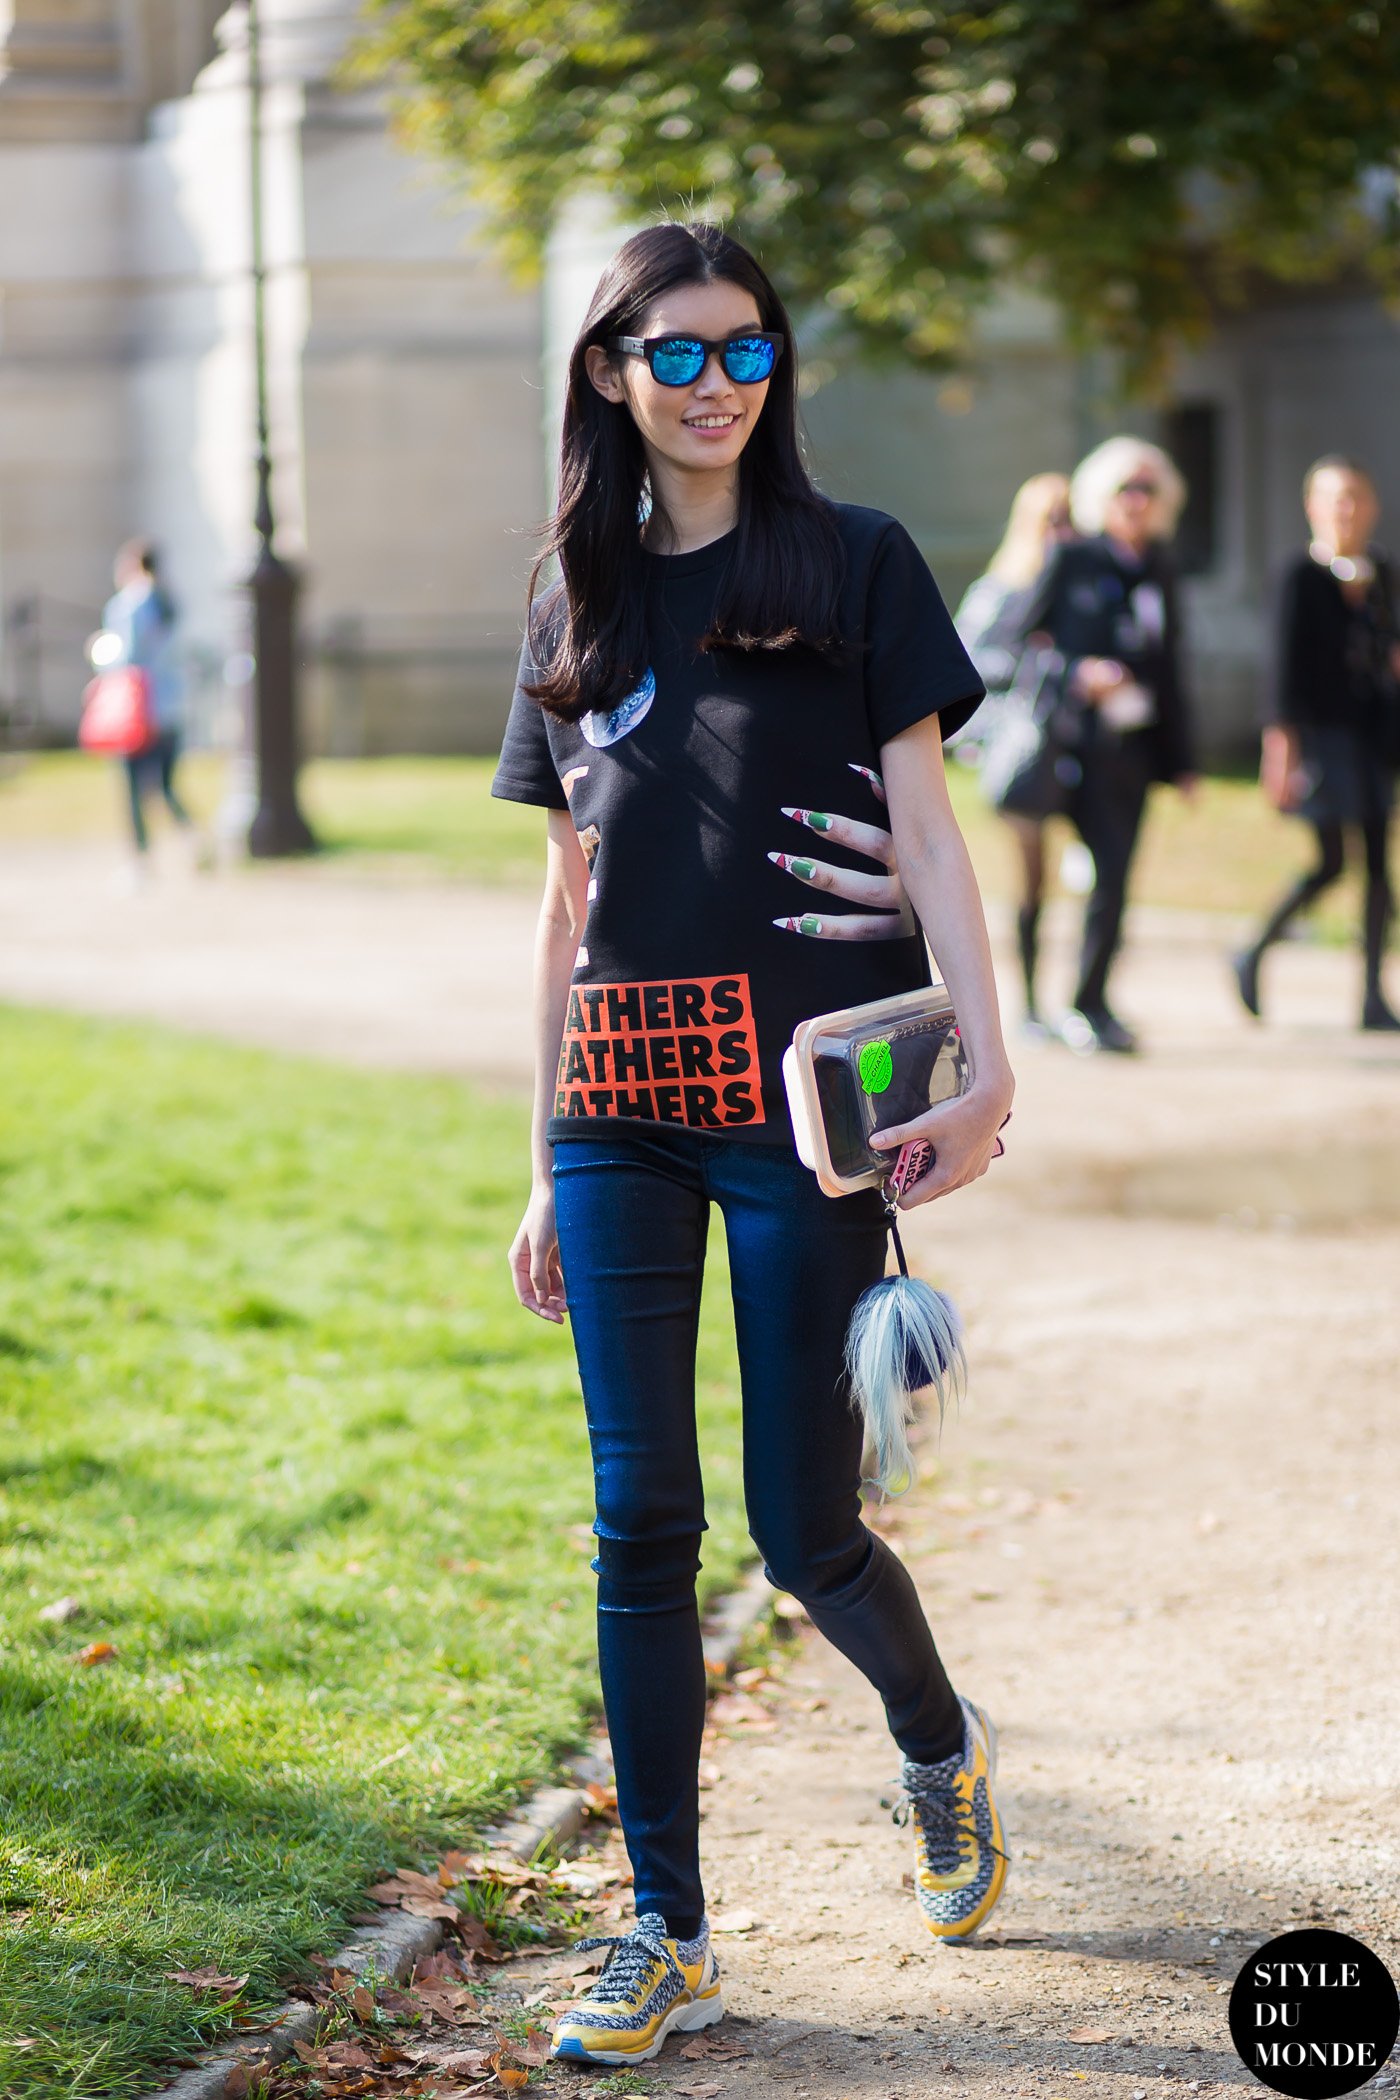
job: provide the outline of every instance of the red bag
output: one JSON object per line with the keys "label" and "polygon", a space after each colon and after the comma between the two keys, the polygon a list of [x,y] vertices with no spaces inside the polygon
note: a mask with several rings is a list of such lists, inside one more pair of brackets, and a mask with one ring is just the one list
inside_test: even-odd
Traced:
{"label": "red bag", "polygon": [[149,675],[142,667],[129,665],[105,669],[90,681],[83,694],[83,708],[78,731],[78,743],[86,751],[131,757],[146,751],[157,739],[159,733],[152,704]]}

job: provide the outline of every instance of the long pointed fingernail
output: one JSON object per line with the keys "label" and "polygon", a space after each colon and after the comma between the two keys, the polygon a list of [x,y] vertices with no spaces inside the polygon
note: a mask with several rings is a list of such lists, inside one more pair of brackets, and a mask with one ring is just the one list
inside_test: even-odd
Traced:
{"label": "long pointed fingernail", "polygon": [[877,787],[883,787],[881,776],[869,767],[853,762],[848,762],[849,769],[868,782]]}
{"label": "long pointed fingernail", "polygon": [[776,918],[772,922],[777,929],[797,932],[805,935],[820,937],[823,931],[823,920],[812,913],[798,916]]}
{"label": "long pointed fingernail", "polygon": [[802,880],[809,881],[814,878],[816,871],[816,863],[809,859],[794,856],[785,852],[771,851],[767,856],[772,863]]}
{"label": "long pointed fingernail", "polygon": [[830,830],[833,819],[827,814],[803,808],[785,806],[781,813],[820,832]]}

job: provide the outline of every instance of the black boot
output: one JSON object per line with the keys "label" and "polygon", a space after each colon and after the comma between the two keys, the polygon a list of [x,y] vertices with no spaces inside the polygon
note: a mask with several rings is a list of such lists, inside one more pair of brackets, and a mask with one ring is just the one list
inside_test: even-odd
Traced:
{"label": "black boot", "polygon": [[1266,950],[1281,937],[1293,919],[1310,905],[1336,878],[1342,867],[1340,846],[1329,849],[1324,845],[1322,858],[1317,868],[1300,878],[1283,897],[1260,929],[1253,946],[1231,958],[1231,965],[1240,998],[1247,1012],[1255,1019],[1261,1018],[1259,987],[1260,966]]}
{"label": "black boot", "polygon": [[1021,907],[1017,914],[1017,946],[1023,981],[1025,1005],[1025,1021],[1028,1031],[1039,1032],[1043,1027],[1037,1004],[1035,986],[1038,957],[1038,925],[1041,906],[1037,903]]}
{"label": "black boot", "polygon": [[1392,912],[1392,901],[1387,889],[1381,884],[1368,885],[1365,908],[1364,934],[1365,944],[1365,990],[1361,1025],[1364,1031],[1400,1032],[1400,1019],[1386,1000],[1382,986],[1382,970]]}
{"label": "black boot", "polygon": [[1262,947],[1256,947],[1240,953],[1231,958],[1231,966],[1240,998],[1247,1012],[1256,1020],[1261,1018],[1259,995],[1259,972],[1263,951]]}

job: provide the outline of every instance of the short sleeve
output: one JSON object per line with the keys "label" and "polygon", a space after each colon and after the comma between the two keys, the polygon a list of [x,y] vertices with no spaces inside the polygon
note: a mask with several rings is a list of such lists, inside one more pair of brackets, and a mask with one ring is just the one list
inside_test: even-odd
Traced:
{"label": "short sleeve", "polygon": [[491,791],[494,798],[564,810],[568,806],[549,744],[545,711],[524,689],[536,679],[536,666],[528,636],[522,648],[516,684]]}
{"label": "short sleeve", "polygon": [[938,714],[944,741],[968,723],[986,690],[959,636],[929,568],[908,532],[892,519],[883,531],[871,563],[865,606],[865,691],[867,711],[876,748],[929,715]]}

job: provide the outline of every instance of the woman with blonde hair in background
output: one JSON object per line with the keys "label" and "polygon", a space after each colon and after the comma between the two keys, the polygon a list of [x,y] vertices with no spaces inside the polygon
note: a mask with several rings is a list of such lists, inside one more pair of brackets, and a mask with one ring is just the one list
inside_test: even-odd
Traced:
{"label": "woman with blonde hair in background", "polygon": [[1077,986],[1061,1032],[1069,1046],[1081,1051],[1132,1052],[1138,1042],[1108,1005],[1108,978],[1120,941],[1131,864],[1150,787],[1163,780],[1190,794],[1195,772],[1190,711],[1179,664],[1179,623],[1173,574],[1166,550],[1186,497],[1185,483],[1161,448],[1130,435],[1106,440],[1082,461],[1070,481],[1071,520],[1080,537],[1057,545],[1038,583],[1019,600],[1011,625],[1019,639],[1044,633],[1063,662],[1064,690],[1084,711],[1074,779],[1064,808],[1094,860],[1095,880],[1086,911]]}
{"label": "woman with blonde hair in background", "polygon": [[[1040,577],[1055,546],[1071,535],[1068,476],[1046,471],[1028,478],[1015,493],[1003,537],[985,573],[968,588],[954,617],[957,630],[992,697],[1011,692],[1024,652],[1014,617],[1022,599]],[[1040,1035],[1046,1032],[1039,1014],[1035,987],[1039,923],[1045,876],[1044,817],[1003,809],[1021,857],[1021,890],[1017,911],[1017,942],[1024,989],[1026,1033]],[[986,737],[995,737],[996,697],[981,711],[987,716]]]}

